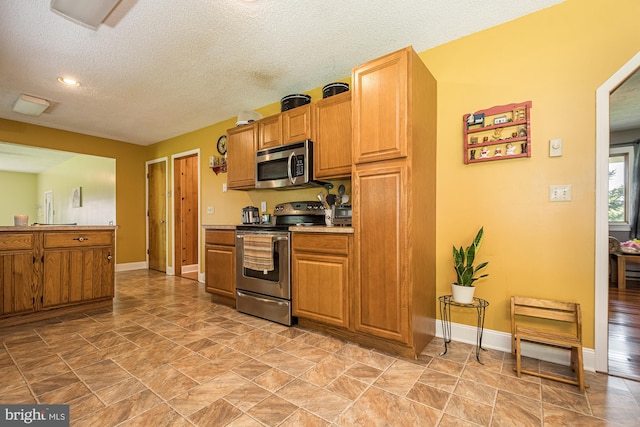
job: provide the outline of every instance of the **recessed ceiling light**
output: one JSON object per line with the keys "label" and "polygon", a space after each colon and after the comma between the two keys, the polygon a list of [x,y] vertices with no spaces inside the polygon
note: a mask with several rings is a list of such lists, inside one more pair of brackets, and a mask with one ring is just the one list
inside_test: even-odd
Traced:
{"label": "recessed ceiling light", "polygon": [[58,77],[57,81],[67,86],[80,86],[80,83],[72,78]]}

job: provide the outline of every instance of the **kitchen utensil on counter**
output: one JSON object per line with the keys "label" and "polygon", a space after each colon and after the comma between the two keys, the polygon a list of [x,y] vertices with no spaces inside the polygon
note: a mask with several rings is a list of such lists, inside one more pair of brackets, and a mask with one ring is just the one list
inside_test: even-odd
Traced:
{"label": "kitchen utensil on counter", "polygon": [[341,204],[345,204],[349,202],[350,198],[348,195],[343,195],[341,199]]}
{"label": "kitchen utensil on counter", "polygon": [[345,186],[341,184],[338,189],[338,194],[339,196],[337,200],[339,204],[345,203],[342,200],[343,196],[345,192]]}
{"label": "kitchen utensil on counter", "polygon": [[326,199],[328,205],[331,206],[335,205],[336,203],[336,195],[334,194],[327,194]]}
{"label": "kitchen utensil on counter", "polygon": [[248,206],[242,209],[242,224],[258,224],[260,221],[260,217],[259,212],[257,207],[253,206]]}
{"label": "kitchen utensil on counter", "polygon": [[324,209],[326,209],[328,208],[326,203],[323,197],[323,193],[321,191],[317,196],[318,200],[322,203]]}

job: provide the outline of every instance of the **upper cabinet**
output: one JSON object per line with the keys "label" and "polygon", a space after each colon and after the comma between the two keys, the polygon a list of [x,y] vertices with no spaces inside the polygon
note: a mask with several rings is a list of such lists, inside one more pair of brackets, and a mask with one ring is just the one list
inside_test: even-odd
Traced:
{"label": "upper cabinet", "polygon": [[282,145],[282,118],[280,114],[272,116],[266,117],[258,121],[258,149],[260,150],[277,146]]}
{"label": "upper cabinet", "polygon": [[227,130],[227,162],[228,168],[227,183],[229,189],[251,189],[255,187],[255,154],[257,150],[258,132],[258,123],[255,122]]}
{"label": "upper cabinet", "polygon": [[351,92],[345,92],[340,94],[326,98],[312,104],[311,110],[312,114],[312,139],[314,143],[314,177],[323,179],[349,177],[351,173],[351,134],[352,130],[351,123]]}
{"label": "upper cabinet", "polygon": [[355,164],[405,157],[408,153],[408,129],[409,123],[406,119],[409,106],[408,92],[413,84],[411,71],[408,65],[409,56],[405,54],[390,54],[368,62],[354,69],[352,76],[353,92],[353,160]]}
{"label": "upper cabinet", "polygon": [[305,140],[311,138],[311,105],[307,104],[302,106],[286,111],[276,115],[264,118],[258,121],[259,131],[258,146],[260,150]]}

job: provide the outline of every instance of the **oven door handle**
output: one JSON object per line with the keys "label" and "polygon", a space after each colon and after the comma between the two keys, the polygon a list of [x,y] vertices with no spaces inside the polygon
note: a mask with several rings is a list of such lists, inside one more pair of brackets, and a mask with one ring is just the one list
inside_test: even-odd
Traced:
{"label": "oven door handle", "polygon": [[[274,236],[272,239],[272,240],[277,241],[288,240],[289,238],[285,236],[282,236],[278,237]],[[236,237],[240,239],[244,238],[244,235],[236,235]]]}
{"label": "oven door handle", "polygon": [[287,302],[277,301],[270,299],[269,299],[258,297],[254,295],[250,295],[246,294],[239,290],[236,290],[238,296],[242,297],[246,297],[254,299],[264,303],[267,303],[277,305],[287,305]]}

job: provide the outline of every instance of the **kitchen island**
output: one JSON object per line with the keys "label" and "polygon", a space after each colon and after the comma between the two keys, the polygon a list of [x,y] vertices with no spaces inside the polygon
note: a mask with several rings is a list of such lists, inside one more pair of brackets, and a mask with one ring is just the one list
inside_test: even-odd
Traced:
{"label": "kitchen island", "polygon": [[114,274],[115,256],[114,243],[116,226],[35,225],[33,226],[0,226],[0,327],[30,322],[103,307],[111,307],[114,294]]}

